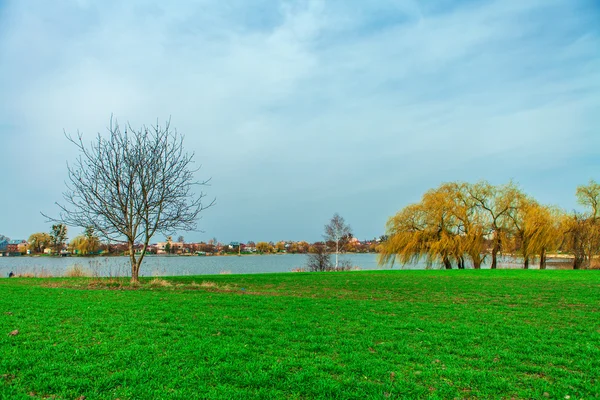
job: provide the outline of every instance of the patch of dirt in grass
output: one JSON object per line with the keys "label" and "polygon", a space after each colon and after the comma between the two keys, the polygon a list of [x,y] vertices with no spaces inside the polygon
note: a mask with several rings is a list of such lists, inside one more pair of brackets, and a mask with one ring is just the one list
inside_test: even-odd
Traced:
{"label": "patch of dirt in grass", "polygon": [[2,374],[0,377],[5,383],[10,384],[17,378],[16,375],[12,374]]}

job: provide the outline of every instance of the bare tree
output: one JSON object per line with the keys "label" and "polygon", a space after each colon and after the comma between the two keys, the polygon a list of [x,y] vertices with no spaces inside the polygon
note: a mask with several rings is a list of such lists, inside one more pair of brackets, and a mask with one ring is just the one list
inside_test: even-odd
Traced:
{"label": "bare tree", "polygon": [[[79,156],[73,165],[68,165],[68,175],[67,190],[63,195],[66,205],[56,204],[61,208],[60,217],[56,220],[72,226],[90,227],[109,240],[127,244],[131,263],[131,282],[138,282],[140,268],[150,240],[156,232],[167,235],[179,230],[195,230],[200,212],[214,204],[214,200],[207,205],[203,204],[204,193],[193,193],[196,186],[206,185],[208,181],[197,181],[194,176],[199,168],[192,168],[194,154],[185,153],[183,145],[183,137],[170,127],[170,120],[164,126],[158,125],[135,130],[129,125],[122,131],[117,121],[111,118],[107,138],[99,134],[89,146],[84,145],[82,134],[78,132],[76,137],[66,134],[67,139],[78,148]],[[141,252],[136,256],[135,243],[141,243]]]}
{"label": "bare tree", "polygon": [[335,242],[336,247],[335,256],[335,269],[337,270],[339,266],[338,260],[338,256],[340,248],[343,247],[343,241],[352,236],[351,230],[350,226],[346,224],[343,218],[338,214],[336,212],[330,221],[329,224],[325,225],[325,233],[324,238],[328,241]]}
{"label": "bare tree", "polygon": [[314,272],[318,272],[331,271],[332,269],[331,261],[329,252],[327,251],[326,244],[318,242],[312,246],[312,252],[308,254],[307,261],[307,267],[308,271]]}

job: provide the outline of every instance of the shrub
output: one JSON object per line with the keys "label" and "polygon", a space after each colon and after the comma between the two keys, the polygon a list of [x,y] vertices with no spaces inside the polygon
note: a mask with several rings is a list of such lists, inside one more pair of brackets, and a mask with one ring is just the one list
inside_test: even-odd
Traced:
{"label": "shrub", "polygon": [[65,276],[68,277],[90,277],[91,275],[90,271],[85,268],[80,264],[75,264],[73,265],[68,267],[66,271],[65,272]]}
{"label": "shrub", "polygon": [[159,278],[154,278],[148,283],[152,286],[157,287],[171,287],[172,285],[171,283],[166,280]]}

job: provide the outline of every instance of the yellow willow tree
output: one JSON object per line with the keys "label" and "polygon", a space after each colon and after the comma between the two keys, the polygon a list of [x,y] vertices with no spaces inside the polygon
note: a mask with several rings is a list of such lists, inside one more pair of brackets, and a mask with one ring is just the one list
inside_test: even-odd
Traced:
{"label": "yellow willow tree", "polygon": [[[388,221],[387,226],[388,240],[383,243],[380,255],[380,264],[393,263],[396,259],[403,263],[418,261],[424,257],[428,266],[438,261],[442,263],[446,269],[452,269],[452,259],[456,260],[459,268],[464,268],[464,261],[463,254],[468,242],[464,238],[464,226],[461,228],[462,221],[456,215],[457,204],[455,200],[456,193],[461,187],[457,184],[444,184],[438,188],[429,191],[424,194],[420,203],[407,206]],[[461,229],[463,233],[461,237]]]}
{"label": "yellow willow tree", "polygon": [[595,260],[600,251],[600,185],[593,180],[586,185],[582,185],[577,188],[576,195],[579,204],[587,208],[583,214],[575,214],[571,221],[571,229],[570,233],[573,240],[573,245],[571,250],[575,256],[574,268],[589,268]]}
{"label": "yellow willow tree", "polygon": [[467,183],[450,183],[442,185],[441,189],[445,190],[451,203],[451,210],[456,222],[455,240],[458,247],[456,253],[457,253],[459,268],[465,269],[464,254],[468,255],[472,262],[474,269],[480,269],[485,259],[484,248],[484,235],[486,223],[486,215],[478,206],[477,200],[472,197],[470,193],[472,185]]}
{"label": "yellow willow tree", "polygon": [[511,182],[505,185],[495,186],[485,181],[465,186],[472,201],[479,210],[479,215],[481,226],[484,230],[484,235],[490,239],[492,244],[491,253],[491,269],[497,269],[497,264],[498,254],[502,252],[505,243],[508,239],[509,227],[511,223],[509,213],[516,208],[515,200],[521,193],[517,186]]}
{"label": "yellow willow tree", "polygon": [[513,250],[522,256],[524,268],[528,269],[531,261],[536,256],[540,256],[540,269],[546,269],[546,255],[548,250],[558,247],[558,230],[557,220],[555,216],[556,212],[549,207],[541,205],[531,198],[524,195],[518,195],[516,198],[516,206],[509,214],[512,224]]}
{"label": "yellow willow tree", "polygon": [[573,255],[573,269],[587,269],[591,263],[592,246],[589,245],[598,241],[595,237],[593,227],[589,219],[584,214],[573,212],[574,213],[563,216],[561,223],[561,231],[563,235],[563,240],[561,244],[561,249]]}
{"label": "yellow willow tree", "polygon": [[426,213],[421,204],[413,204],[406,207],[388,220],[386,227],[388,239],[380,245],[380,250],[379,263],[393,265],[396,259],[403,264],[418,261],[421,257],[427,253],[425,236],[427,227],[426,218]]}

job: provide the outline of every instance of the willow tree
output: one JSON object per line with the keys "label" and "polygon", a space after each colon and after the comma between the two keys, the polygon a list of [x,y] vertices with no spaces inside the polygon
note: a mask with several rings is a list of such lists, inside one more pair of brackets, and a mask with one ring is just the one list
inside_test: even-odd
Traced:
{"label": "willow tree", "polygon": [[397,260],[404,264],[411,262],[418,261],[423,255],[427,253],[426,248],[425,241],[426,232],[425,211],[420,204],[413,204],[404,208],[395,215],[389,219],[386,226],[387,238],[381,245],[381,250],[379,254],[379,264],[393,264]]}
{"label": "willow tree", "polygon": [[458,234],[458,220],[454,214],[452,196],[453,187],[444,184],[440,188],[428,191],[424,194],[420,203],[407,206],[387,221],[387,230],[388,240],[383,243],[379,261],[381,264],[392,263],[397,259],[403,263],[417,261],[424,257],[428,265],[438,261],[447,269],[452,269],[452,259],[456,260],[460,267],[461,249],[461,242]]}
{"label": "willow tree", "polygon": [[588,217],[594,220],[598,220],[600,217],[600,184],[596,183],[593,179],[589,181],[588,185],[582,185],[577,187],[576,194],[579,205],[580,204],[587,208],[587,213]]}
{"label": "willow tree", "polygon": [[597,241],[597,237],[595,237],[594,230],[589,218],[585,214],[574,212],[571,214],[565,215],[561,221],[562,233],[563,233],[562,250],[567,252],[573,255],[573,269],[586,269],[591,265],[592,249],[590,245]]}
{"label": "willow tree", "polygon": [[[198,168],[193,168],[193,153],[184,152],[183,137],[170,127],[170,120],[164,124],[135,130],[129,124],[123,129],[111,118],[107,136],[99,134],[88,146],[84,143],[82,134],[78,132],[76,138],[66,134],[67,139],[78,149],[79,156],[73,165],[68,165],[67,191],[63,195],[66,204],[58,204],[61,211],[58,220],[68,225],[92,229],[98,234],[114,242],[122,242],[128,245],[131,268],[131,279],[134,284],[138,282],[139,272],[151,238],[157,233],[168,235],[179,230],[195,230],[200,212],[212,204],[204,205],[202,200],[205,196],[202,192],[194,193],[194,187],[205,185],[208,181],[198,181],[194,178]],[[136,255],[136,244],[141,245]]]}
{"label": "willow tree", "polygon": [[481,211],[483,215],[485,234],[490,237],[492,242],[491,255],[491,269],[497,269],[497,264],[498,254],[502,252],[504,243],[507,239],[508,233],[508,227],[510,223],[509,213],[515,209],[515,200],[521,192],[512,182],[506,185],[496,186],[492,185],[485,181],[482,181],[472,185],[469,185],[467,189],[472,200]]}
{"label": "willow tree", "polygon": [[452,203],[451,210],[456,222],[456,229],[455,234],[458,247],[457,253],[459,268],[465,269],[464,254],[468,255],[472,262],[474,269],[480,269],[485,259],[484,239],[486,228],[486,215],[482,212],[478,206],[478,201],[471,194],[471,184],[465,183],[451,183],[442,185],[440,189],[444,189],[447,193],[448,198]]}
{"label": "willow tree", "polygon": [[540,261],[540,269],[545,269],[546,265],[546,255],[548,251],[557,247],[558,237],[558,218],[550,207],[541,205],[533,199],[527,196],[521,194],[516,196],[516,207],[508,214],[512,223],[513,250],[522,256],[524,268],[528,269],[533,258],[539,255]]}
{"label": "willow tree", "polygon": [[578,203],[586,208],[585,213],[575,213],[570,220],[569,227],[567,231],[570,241],[570,246],[569,250],[575,255],[574,268],[589,268],[595,258],[600,252],[600,185],[593,180],[586,185],[582,185],[577,188],[576,194]]}

